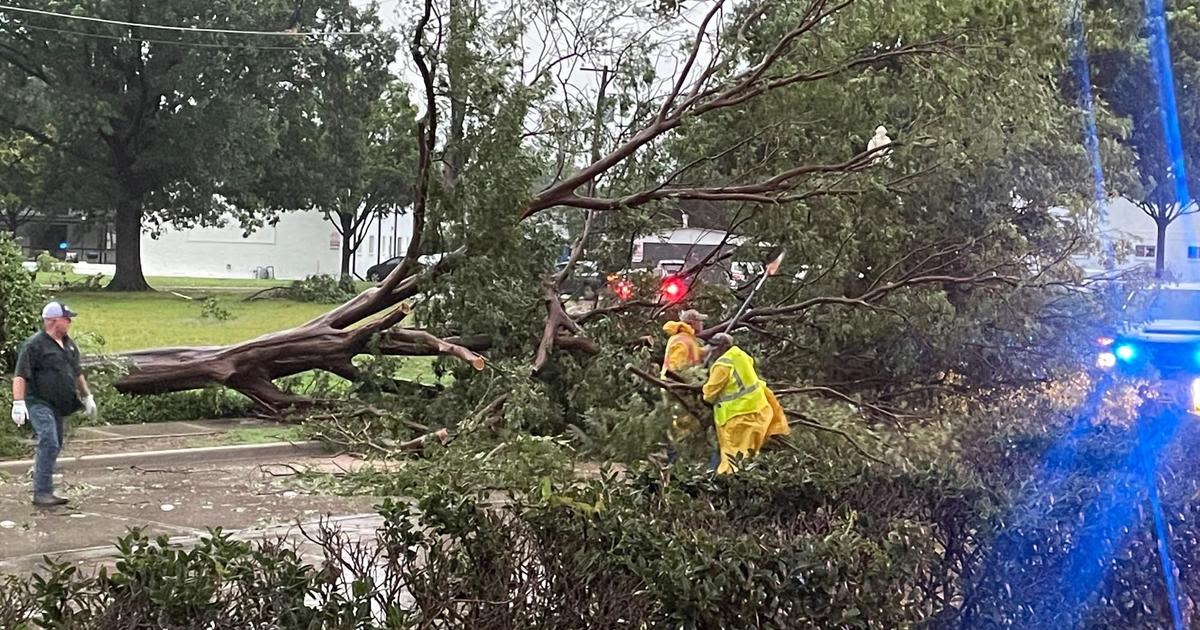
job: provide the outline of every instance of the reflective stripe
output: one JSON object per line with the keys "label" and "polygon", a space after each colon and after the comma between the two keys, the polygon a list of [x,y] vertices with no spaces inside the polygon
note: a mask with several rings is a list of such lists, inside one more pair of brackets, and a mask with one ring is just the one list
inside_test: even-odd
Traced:
{"label": "reflective stripe", "polygon": [[736,381],[737,389],[730,393],[719,396],[715,404],[720,404],[734,400],[757,390],[760,385],[759,381],[747,387],[740,373],[733,367],[733,360],[722,359],[715,362],[718,364],[729,365],[732,378]]}
{"label": "reflective stripe", "polygon": [[758,390],[760,388],[761,382],[755,383],[749,387],[741,386],[739,377],[739,389],[729,394],[720,396],[716,402],[719,405],[734,400]]}
{"label": "reflective stripe", "polygon": [[[730,370],[729,376],[723,377],[725,381],[714,402],[714,421],[717,426],[723,426],[732,418],[747,414],[754,414],[769,406],[766,394],[769,390],[758,377],[754,369],[753,359],[738,347],[734,346],[714,363]],[[716,375],[715,370],[710,375],[709,384]]]}

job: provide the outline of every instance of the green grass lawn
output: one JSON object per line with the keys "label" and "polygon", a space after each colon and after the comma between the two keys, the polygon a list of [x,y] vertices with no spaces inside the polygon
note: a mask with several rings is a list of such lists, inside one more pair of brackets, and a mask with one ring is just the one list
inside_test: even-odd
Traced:
{"label": "green grass lawn", "polygon": [[243,301],[243,294],[214,294],[220,306],[233,315],[232,319],[221,321],[201,316],[202,298],[189,300],[167,293],[66,292],[59,297],[80,315],[74,322],[72,333],[87,351],[100,349],[89,343],[89,335],[96,335],[104,340],[103,350],[109,352],[186,345],[221,345],[247,340],[262,334],[302,324],[330,310],[335,305],[303,303],[280,300]]}
{"label": "green grass lawn", "polygon": [[[301,325],[337,306],[272,299],[243,302],[244,293],[218,292],[208,293],[180,290],[195,297],[191,301],[166,292],[136,293],[81,292],[70,291],[54,298],[60,298],[79,314],[73,325],[72,334],[86,353],[93,352],[111,353],[161,347],[225,345],[247,340],[268,333]],[[401,360],[395,377],[399,379],[430,383],[436,381],[432,369],[433,357],[412,357]],[[201,316],[203,297],[212,296],[234,318],[224,321]],[[303,374],[298,376],[305,385],[312,374]]]}
{"label": "green grass lawn", "polygon": [[[288,286],[292,281],[275,279],[209,278],[183,277],[167,277],[147,276],[146,280],[154,288],[160,290],[195,288],[210,288],[252,290],[257,290],[277,286]],[[44,272],[38,272],[36,281],[45,286],[50,287],[59,284],[63,278],[63,274]],[[70,272],[64,275],[67,282],[77,282],[90,276]],[[102,276],[101,285],[106,284],[111,279],[107,276]]]}
{"label": "green grass lawn", "polygon": [[[277,299],[244,301],[245,297],[261,289],[291,284],[286,280],[270,280],[211,278],[147,277],[148,282],[158,291],[143,293],[112,293],[101,291],[68,290],[58,293],[53,289],[61,280],[61,274],[38,273],[38,281],[46,286],[51,299],[60,299],[80,314],[74,323],[72,333],[86,353],[104,352],[109,353],[163,347],[227,345],[251,339],[260,335],[301,325],[338,306]],[[435,382],[432,370],[433,357],[411,357],[399,361],[396,378],[424,382]],[[210,296],[233,317],[224,321],[202,315],[202,303]],[[299,387],[304,388],[313,378],[312,373],[297,375]],[[67,281],[77,281],[84,276],[67,274]],[[374,284],[362,282],[359,289],[364,289]]]}
{"label": "green grass lawn", "polygon": [[238,428],[226,433],[196,438],[188,447],[196,447],[247,444],[258,444],[278,442],[298,442],[304,439],[301,428],[296,426],[281,426],[274,427]]}

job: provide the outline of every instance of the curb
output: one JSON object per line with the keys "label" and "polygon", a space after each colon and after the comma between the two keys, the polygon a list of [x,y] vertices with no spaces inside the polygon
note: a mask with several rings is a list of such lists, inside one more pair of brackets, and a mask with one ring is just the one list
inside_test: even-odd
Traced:
{"label": "curb", "polygon": [[[157,464],[174,465],[267,457],[308,456],[326,455],[330,452],[324,443],[313,441],[299,442],[283,442],[205,447],[64,457],[58,458],[56,471]],[[0,472],[16,475],[24,474],[34,466],[33,459],[0,462]]]}

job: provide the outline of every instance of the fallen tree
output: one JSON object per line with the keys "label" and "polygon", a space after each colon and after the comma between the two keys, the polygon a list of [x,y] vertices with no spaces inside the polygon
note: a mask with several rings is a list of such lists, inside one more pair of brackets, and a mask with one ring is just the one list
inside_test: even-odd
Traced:
{"label": "fallen tree", "polygon": [[489,347],[489,340],[481,337],[440,339],[426,332],[402,327],[397,324],[411,311],[405,300],[415,295],[422,280],[443,271],[455,260],[452,254],[423,272],[403,278],[396,274],[380,286],[366,291],[348,303],[297,328],[269,334],[241,343],[223,347],[170,348],[137,351],[120,355],[129,372],[116,383],[119,392],[135,394],[155,394],[200,388],[216,383],[229,387],[249,397],[262,412],[279,412],[289,406],[306,402],[306,398],[286,393],[272,383],[275,379],[315,369],[327,371],[352,380],[359,376],[352,361],[355,356],[373,351],[386,355],[422,356],[429,355],[447,355],[459,358],[482,371],[485,359],[475,352]]}
{"label": "fallen tree", "polygon": [[[1054,103],[1002,129],[1005,136],[959,149],[983,124],[1048,102],[1007,72],[1013,66],[984,32],[954,22],[922,24],[885,45],[876,36],[879,5],[868,0],[799,0],[787,11],[760,5],[730,9],[720,0],[710,6],[663,91],[645,97],[634,89],[643,71],[629,61],[639,36],[628,34],[625,48],[593,52],[616,62],[602,71],[598,98],[574,97],[562,75],[563,119],[532,115],[548,102],[531,85],[580,52],[569,45],[563,56],[547,55],[527,83],[522,64],[495,63],[511,50],[493,47],[462,12],[476,10],[451,0],[448,8],[427,0],[410,42],[410,53],[423,81],[412,238],[402,263],[379,285],[303,326],[225,347],[150,349],[124,354],[129,370],[116,384],[121,392],[140,394],[179,391],[219,384],[245,394],[266,414],[308,401],[280,390],[273,380],[315,369],[359,379],[353,360],[359,354],[448,356],[482,369],[485,357],[519,369],[503,373],[507,388],[517,372],[537,377],[529,396],[580,416],[589,404],[567,402],[580,378],[612,384],[611,374],[586,374],[585,361],[557,361],[558,356],[595,357],[620,369],[645,342],[670,306],[645,295],[581,313],[565,307],[560,293],[579,262],[609,242],[624,246],[653,227],[646,217],[685,201],[734,205],[722,245],[683,272],[697,280],[706,266],[735,260],[726,246],[734,233],[789,248],[789,267],[760,293],[738,325],[778,382],[796,383],[798,392],[894,394],[941,372],[976,370],[982,379],[1010,370],[1037,345],[1034,334],[1071,344],[1058,330],[1080,314],[1072,301],[1057,305],[1041,293],[1064,278],[1065,263],[1079,245],[1045,222],[1045,211],[1070,193],[1079,147],[1042,147],[1046,135],[1067,128]],[[852,91],[871,83],[914,80],[948,100],[965,84],[1004,90],[955,116],[908,113],[901,141],[872,147],[846,139],[863,121],[828,131],[780,113],[836,98],[860,102]],[[964,195],[962,169],[972,169],[970,182],[1013,181],[1032,156],[1057,160],[1047,177],[1018,190],[1028,205],[1014,209],[1009,183]],[[561,225],[579,215],[567,265],[554,274],[548,238],[561,238]],[[737,296],[726,293],[708,302],[718,321]],[[423,254],[458,249],[427,269],[418,263]],[[809,48],[808,40],[828,34],[844,46]],[[497,392],[471,391],[457,402],[468,407]],[[791,141],[780,129],[817,135],[827,141]],[[410,303],[424,330],[404,327]],[[612,113],[614,100],[633,104],[619,121]],[[996,16],[998,37],[1014,37],[1002,15]],[[511,96],[492,91],[475,92],[480,85],[508,86]],[[913,97],[898,93],[884,110],[906,104]],[[952,330],[952,323],[972,317],[981,323]],[[458,45],[498,56],[463,55]],[[949,332],[973,338],[956,347]],[[978,68],[959,61],[977,53]]]}
{"label": "fallen tree", "polygon": [[[434,0],[427,0],[411,41],[410,52],[424,82],[424,116],[417,127],[419,155],[414,215],[414,235],[403,262],[380,284],[329,313],[299,327],[225,347],[151,349],[123,354],[129,372],[117,382],[117,390],[134,395],[173,392],[220,384],[246,395],[264,412],[275,413],[307,399],[281,391],[272,380],[310,370],[324,370],[353,380],[358,375],[352,358],[373,348],[386,355],[449,355],[483,369],[484,358],[477,353],[491,345],[488,337],[444,338],[398,325],[410,311],[405,301],[419,295],[425,282],[449,271],[461,251],[422,271],[417,263],[427,236],[426,216],[430,206],[432,167],[439,134],[439,107],[434,47],[446,36],[440,21],[431,21]],[[740,72],[724,73],[725,60],[717,53],[702,67],[700,55],[715,18],[722,13],[724,2],[717,0],[698,27],[683,69],[653,115],[610,151],[593,153],[591,164],[545,187],[514,212],[525,221],[550,208],[578,208],[594,212],[613,211],[667,199],[741,200],[774,203],[852,193],[842,185],[846,177],[870,169],[878,154],[898,144],[860,151],[838,163],[801,165],[741,184],[697,187],[671,184],[690,169],[684,166],[649,188],[609,198],[596,196],[596,181],[682,125],[684,120],[725,110],[788,87],[823,81],[889,60],[953,51],[950,40],[942,37],[838,59],[820,70],[794,70],[785,63],[803,37],[822,26],[854,2],[832,3],[814,0],[757,65]],[[557,291],[578,260],[587,238],[586,229],[573,251],[571,264],[543,284],[548,317],[533,365],[535,373],[543,367],[556,348],[595,354],[598,344],[578,335],[581,326],[566,314]],[[451,100],[451,138],[461,136],[461,120]],[[428,44],[426,30],[438,29]],[[458,177],[458,172],[446,172],[446,178]],[[446,146],[447,156],[459,148]]]}

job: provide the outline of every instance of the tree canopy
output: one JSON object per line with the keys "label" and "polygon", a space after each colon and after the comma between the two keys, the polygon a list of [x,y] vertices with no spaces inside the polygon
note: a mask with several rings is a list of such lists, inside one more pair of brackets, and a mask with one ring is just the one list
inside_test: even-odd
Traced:
{"label": "tree canopy", "polygon": [[[147,289],[140,265],[141,230],[153,230],[168,222],[178,226],[219,223],[231,216],[249,226],[260,223],[271,204],[253,184],[263,179],[287,121],[282,117],[287,99],[308,94],[301,72],[309,55],[319,55],[327,40],[345,36],[312,34],[282,37],[187,30],[192,28],[265,31],[318,30],[336,22],[328,17],[353,10],[347,1],[296,4],[282,0],[250,3],[217,1],[136,2],[55,0],[14,2],[0,17],[0,125],[49,147],[70,166],[60,180],[69,207],[89,210],[115,222],[118,269],[108,288],[118,290]],[[40,12],[87,15],[107,22],[73,20]],[[26,106],[32,93],[41,94],[41,107]],[[370,40],[372,36],[353,36],[356,41]],[[167,25],[171,29],[130,24]]]}

